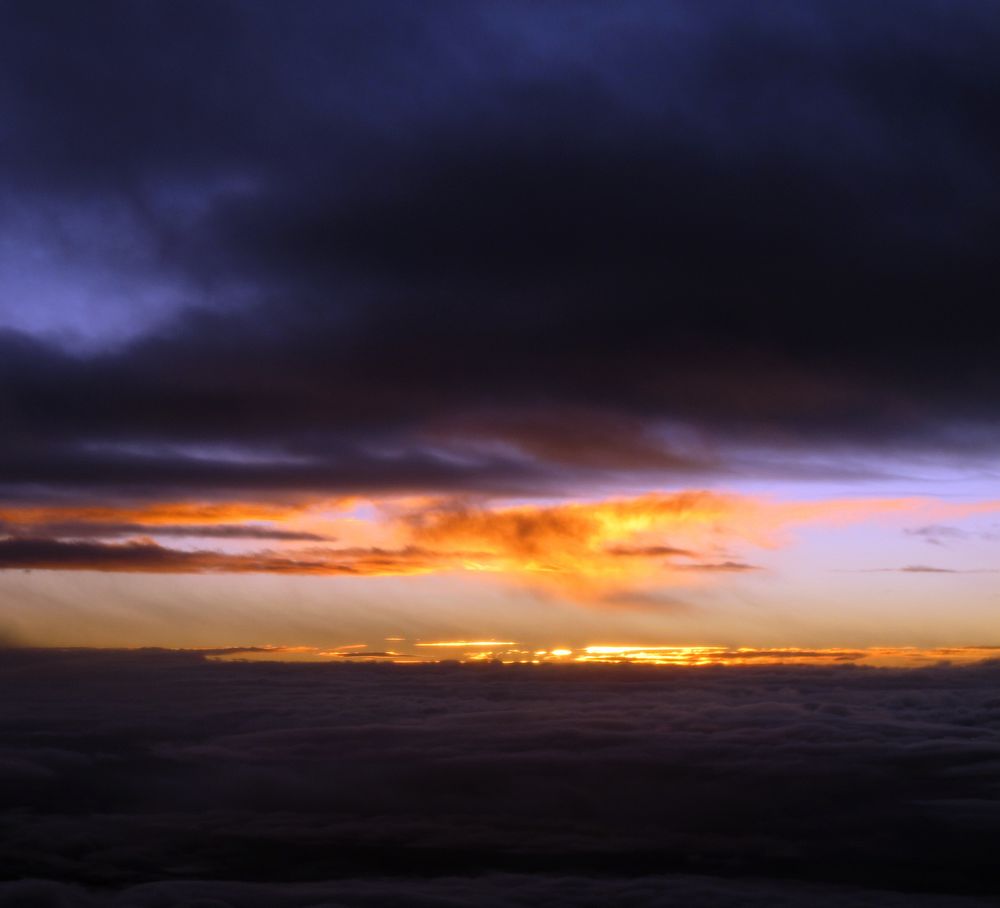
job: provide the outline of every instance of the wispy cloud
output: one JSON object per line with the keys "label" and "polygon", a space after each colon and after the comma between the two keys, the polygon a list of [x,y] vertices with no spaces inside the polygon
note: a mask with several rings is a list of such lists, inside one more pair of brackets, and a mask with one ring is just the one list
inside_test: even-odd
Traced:
{"label": "wispy cloud", "polygon": [[918,564],[896,567],[888,567],[861,569],[852,572],[857,573],[893,573],[916,574],[966,574],[999,573],[998,569],[984,568],[960,569]]}
{"label": "wispy cloud", "polygon": [[971,540],[992,541],[1000,540],[1000,533],[995,530],[971,530],[956,526],[940,524],[930,524],[928,525],[903,529],[906,535],[923,539],[929,544],[937,546],[946,546],[950,544]]}

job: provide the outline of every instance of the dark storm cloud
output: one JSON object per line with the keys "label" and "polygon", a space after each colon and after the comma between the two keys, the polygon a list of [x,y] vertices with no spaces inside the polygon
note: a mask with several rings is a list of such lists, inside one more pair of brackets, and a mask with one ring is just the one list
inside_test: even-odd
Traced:
{"label": "dark storm cloud", "polygon": [[[30,896],[78,905],[178,905],[213,897],[231,905],[374,904],[396,892],[465,904],[756,904],[923,904],[982,904],[1000,888],[995,859],[1000,723],[996,663],[904,671],[800,666],[699,669],[630,666],[314,665],[207,663],[196,653],[9,650],[0,665],[0,757],[0,866],[6,879],[33,877],[56,882],[11,883],[0,889],[8,905]],[[71,885],[101,887],[90,894]]]}
{"label": "dark storm cloud", "polygon": [[[3,197],[17,210],[42,211],[54,256],[128,276],[128,286],[167,287],[190,306],[149,325],[141,303],[123,312],[144,330],[130,343],[83,353],[11,332],[0,337],[0,474],[8,497],[64,492],[140,497],[191,491],[457,488],[525,492],[619,472],[676,477],[781,472],[771,456],[747,456],[745,446],[780,452],[793,475],[823,450],[942,451],[981,459],[996,448],[1000,379],[993,350],[1000,272],[991,242],[1000,215],[998,103],[1000,16],[990,5],[924,3],[605,4],[441,3],[422,7],[390,2],[367,4],[106,3],[91,11],[69,3],[7,3],[0,24]],[[141,255],[123,241],[90,247],[87,236],[111,234],[109,211],[125,211]],[[0,225],[18,243],[17,219]]]}

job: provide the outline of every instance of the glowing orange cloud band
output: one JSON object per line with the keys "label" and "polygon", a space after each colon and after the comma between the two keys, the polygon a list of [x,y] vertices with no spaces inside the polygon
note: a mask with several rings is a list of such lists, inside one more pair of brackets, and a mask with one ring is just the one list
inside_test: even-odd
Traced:
{"label": "glowing orange cloud band", "polygon": [[[476,571],[531,579],[535,584],[552,584],[597,597],[614,584],[691,584],[710,574],[749,571],[755,567],[731,551],[733,547],[773,548],[784,544],[787,529],[804,524],[845,524],[896,514],[932,516],[970,514],[1000,509],[1000,504],[942,505],[923,499],[838,499],[810,502],[784,502],[749,496],[701,491],[684,491],[587,502],[502,507],[420,499],[368,502],[351,517],[358,500],[317,501],[284,506],[265,503],[161,503],[135,508],[97,507],[8,508],[0,513],[0,568],[172,573],[270,573],[361,576]],[[337,539],[367,538],[375,543],[317,546],[281,544],[262,550],[225,551],[172,548],[155,541],[158,526],[244,524],[263,520],[274,526],[334,528]],[[100,526],[126,520],[142,525],[146,533],[124,542],[100,540]],[[94,529],[88,539],[44,536],[44,528],[61,522],[78,522]]]}

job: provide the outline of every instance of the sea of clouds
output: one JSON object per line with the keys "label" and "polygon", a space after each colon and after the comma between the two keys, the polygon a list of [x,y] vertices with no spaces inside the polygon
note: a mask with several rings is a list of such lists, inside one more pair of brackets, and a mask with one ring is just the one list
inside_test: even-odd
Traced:
{"label": "sea of clouds", "polygon": [[126,908],[408,905],[987,905],[1000,891],[1000,662],[906,670],[789,666],[673,668],[643,666],[290,664],[213,662],[196,653],[10,650],[0,653],[0,879],[0,904],[30,908]]}

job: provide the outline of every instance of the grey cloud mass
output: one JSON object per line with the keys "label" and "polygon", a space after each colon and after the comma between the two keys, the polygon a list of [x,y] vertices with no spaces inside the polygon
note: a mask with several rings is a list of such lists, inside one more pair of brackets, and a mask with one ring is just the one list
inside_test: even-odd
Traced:
{"label": "grey cloud mass", "polygon": [[999,215],[999,12],[986,2],[700,3],[395,3],[102,3],[6,2],[0,12],[0,173],[0,419],[0,496],[22,498],[453,489],[527,494],[614,476],[842,475],[845,460],[828,452],[940,455],[980,465],[996,452],[1000,380],[993,348],[1000,276],[992,240]]}

